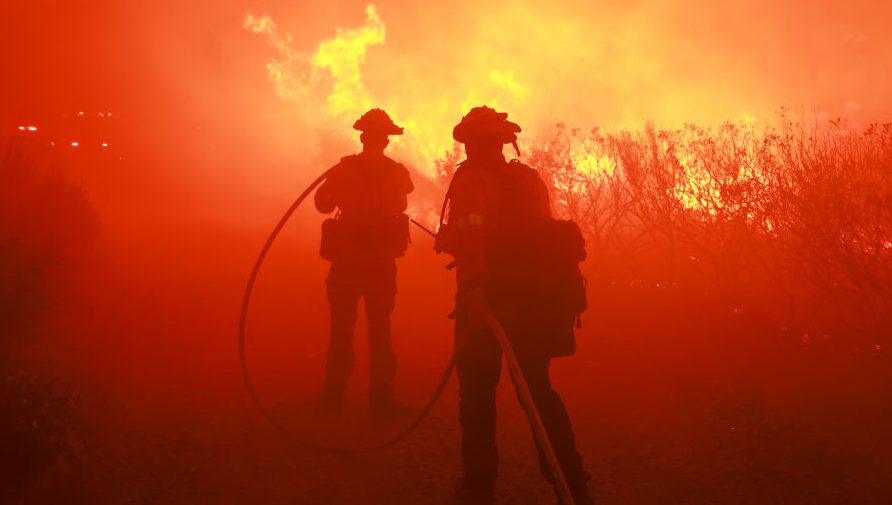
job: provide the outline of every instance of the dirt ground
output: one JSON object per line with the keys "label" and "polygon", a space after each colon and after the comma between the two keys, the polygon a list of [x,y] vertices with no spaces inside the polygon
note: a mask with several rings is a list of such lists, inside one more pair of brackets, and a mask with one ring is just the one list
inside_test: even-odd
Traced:
{"label": "dirt ground", "polygon": [[[26,486],[20,503],[173,504],[452,504],[452,486],[459,473],[457,395],[454,378],[427,420],[401,444],[381,452],[352,456],[324,454],[303,449],[269,425],[253,406],[242,383],[237,342],[238,311],[246,275],[266,230],[157,215],[108,218],[107,258],[84,293],[88,302],[59,310],[57,338],[42,354],[80,390],[80,421],[72,435],[78,448]],[[703,302],[702,314],[679,322],[677,315],[700,311],[665,288],[600,285],[593,281],[576,357],[553,362],[554,381],[569,408],[596,499],[604,504],[884,504],[892,501],[892,451],[890,389],[892,382],[887,352],[803,341],[750,314],[726,313]],[[300,438],[341,445],[367,445],[393,434],[408,418],[376,423],[365,412],[367,346],[362,323],[357,334],[358,359],[349,402],[342,415],[321,414],[311,404],[321,378],[326,329],[325,264],[315,253],[317,217],[301,210],[264,268],[252,308],[248,343],[253,378],[270,409]],[[451,350],[451,274],[442,268],[447,261],[430,250],[427,236],[413,233],[414,247],[400,263],[400,294],[394,320],[394,338],[400,361],[397,389],[406,405],[417,410],[431,393]],[[539,473],[532,438],[506,375],[499,395],[500,504],[553,504],[554,497]]]}

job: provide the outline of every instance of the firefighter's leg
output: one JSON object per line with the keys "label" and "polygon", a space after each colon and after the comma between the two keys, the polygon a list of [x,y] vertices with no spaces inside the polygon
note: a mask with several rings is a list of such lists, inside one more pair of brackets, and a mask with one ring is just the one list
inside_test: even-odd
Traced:
{"label": "firefighter's leg", "polygon": [[[552,386],[549,375],[549,357],[533,356],[521,354],[517,357],[535,404],[571,491],[576,499],[577,505],[592,503],[587,488],[587,483],[592,476],[584,470],[582,458],[576,448],[575,436],[568,413],[562,400]],[[537,441],[541,470],[546,479],[553,483],[553,477]]]}
{"label": "firefighter's leg", "polygon": [[330,336],[325,376],[325,382],[321,398],[323,402],[333,406],[339,405],[342,400],[351,373],[354,365],[354,331],[357,315],[357,310],[360,294],[349,278],[342,276],[337,264],[333,264],[327,283],[327,293],[330,306]]}
{"label": "firefighter's leg", "polygon": [[391,316],[395,303],[395,292],[388,285],[375,287],[366,291],[364,299],[368,328],[370,356],[370,371],[369,408],[374,413],[387,413],[395,407],[393,387],[393,382],[396,371],[397,362],[391,339]]}
{"label": "firefighter's leg", "polygon": [[498,456],[495,437],[496,429],[496,391],[501,369],[501,350],[495,338],[487,328],[480,327],[463,334],[467,324],[460,315],[456,323],[456,338],[465,342],[457,341],[456,347],[459,352],[456,367],[459,383],[461,438],[461,452],[463,464],[463,474],[457,486],[458,497],[472,504],[475,499],[486,499],[492,495],[497,474]]}

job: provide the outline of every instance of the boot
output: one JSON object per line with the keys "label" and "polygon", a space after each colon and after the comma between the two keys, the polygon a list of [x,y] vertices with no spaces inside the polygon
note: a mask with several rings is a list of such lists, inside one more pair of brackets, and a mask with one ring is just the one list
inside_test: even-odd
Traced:
{"label": "boot", "polygon": [[[574,486],[569,487],[571,495],[574,501],[574,505],[594,505],[594,500],[588,490],[586,484]],[[570,505],[564,503],[559,494],[557,494],[557,490],[555,490],[557,497],[558,495],[557,505]]]}
{"label": "boot", "polygon": [[394,392],[390,389],[386,389],[381,391],[370,391],[369,402],[369,412],[372,417],[382,419],[400,417],[407,415],[411,410],[403,404],[397,401]]}

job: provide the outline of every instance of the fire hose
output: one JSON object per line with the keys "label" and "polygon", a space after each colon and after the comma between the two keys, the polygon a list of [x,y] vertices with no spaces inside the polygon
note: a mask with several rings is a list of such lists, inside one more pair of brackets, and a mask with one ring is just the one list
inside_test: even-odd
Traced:
{"label": "fire hose", "polygon": [[261,250],[249,276],[242,303],[239,324],[239,353],[243,382],[255,406],[264,418],[281,433],[288,435],[297,446],[321,452],[341,454],[358,454],[379,451],[395,445],[417,428],[432,409],[444,391],[455,365],[455,352],[451,357],[431,397],[418,414],[405,428],[388,440],[372,446],[355,448],[329,446],[302,439],[278,421],[263,404],[253,384],[248,367],[246,338],[248,313],[254,286],[265,258],[279,234],[295,211],[302,203],[327,177],[332,170],[328,170],[315,179],[298,197],[287,210],[269,235]]}
{"label": "fire hose", "polygon": [[[263,404],[253,384],[248,367],[246,339],[247,321],[251,297],[260,270],[268,253],[279,234],[298,207],[329,176],[331,168],[312,182],[298,197],[286,211],[266,240],[250,273],[242,301],[239,324],[239,353],[243,382],[254,405],[265,419],[280,432],[289,436],[297,446],[321,452],[341,454],[356,454],[380,451],[399,443],[417,428],[431,411],[441,396],[455,367],[457,357],[461,350],[461,344],[468,336],[463,335],[448,362],[432,395],[420,411],[405,428],[386,441],[366,447],[335,447],[302,439],[277,420]],[[511,377],[526,415],[553,476],[559,497],[564,505],[573,505],[574,501],[559,463],[512,346],[500,323],[490,312],[484,314],[485,321],[492,331],[503,351]]]}

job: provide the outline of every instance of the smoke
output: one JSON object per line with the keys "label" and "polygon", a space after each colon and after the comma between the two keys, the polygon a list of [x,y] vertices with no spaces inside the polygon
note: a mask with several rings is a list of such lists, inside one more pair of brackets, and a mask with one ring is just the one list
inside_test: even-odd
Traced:
{"label": "smoke", "polygon": [[243,27],[253,33],[265,35],[269,41],[270,47],[274,49],[276,55],[267,65],[269,80],[275,84],[277,93],[285,99],[298,104],[311,104],[310,95],[313,86],[312,77],[306,70],[309,66],[309,60],[302,54],[293,50],[293,37],[287,33],[281,33],[275,22],[268,16],[258,17],[248,14],[245,18]]}
{"label": "smoke", "polygon": [[[245,28],[266,37],[273,50],[268,56],[267,71],[279,97],[301,109],[309,121],[333,130],[344,128],[370,106],[384,107],[408,132],[395,142],[396,151],[426,176],[436,176],[434,162],[452,147],[451,128],[470,107],[486,104],[510,113],[528,131],[560,121],[582,126],[637,127],[649,120],[669,129],[688,123],[715,124],[727,121],[768,124],[781,106],[800,107],[823,118],[842,117],[861,124],[882,118],[890,110],[888,100],[876,87],[883,67],[890,62],[890,35],[873,20],[878,11],[891,8],[863,2],[840,6],[820,3],[775,5],[760,0],[724,7],[696,1],[655,2],[648,1],[617,5],[564,2],[533,6],[520,2],[498,3],[460,2],[417,9],[391,2],[365,7],[365,24],[351,28],[330,27],[328,35],[302,46],[289,32],[300,25],[280,25],[270,16],[246,15]],[[355,3],[337,12],[352,19],[363,7]]]}
{"label": "smoke", "polygon": [[416,89],[432,89],[441,87],[421,76],[416,83],[405,77],[373,92],[365,83],[364,72],[368,52],[374,46],[385,45],[386,29],[376,7],[366,6],[366,20],[363,26],[351,29],[337,29],[333,37],[321,41],[312,54],[296,50],[293,35],[282,31],[270,16],[245,15],[243,26],[252,33],[265,35],[274,54],[267,64],[268,78],[274,84],[277,96],[296,105],[309,120],[331,127],[346,127],[357,117],[370,108],[382,105],[412,132],[404,139],[396,139],[395,146],[411,159],[422,173],[430,177],[437,176],[433,163],[452,147],[451,137],[433,125],[451,124],[457,111],[465,110],[482,103],[489,103],[498,107],[523,104],[531,90],[517,78],[513,70],[499,67],[488,72],[482,81],[473,86],[466,85],[459,87],[460,96],[450,92],[439,99],[412,93]]}
{"label": "smoke", "polygon": [[[209,219],[247,227],[266,220],[317,174],[358,147],[352,122],[369,107],[384,107],[407,134],[393,139],[391,154],[415,170],[417,186],[438,176],[437,162],[453,149],[452,128],[469,108],[484,103],[506,112],[523,127],[522,144],[557,122],[583,128],[636,128],[651,120],[660,128],[743,120],[758,126],[768,124],[779,106],[805,107],[827,118],[844,117],[857,125],[889,118],[892,108],[886,88],[892,57],[892,34],[884,25],[892,6],[870,2],[773,2],[754,0],[729,5],[690,0],[601,3],[566,1],[547,3],[469,1],[419,5],[383,0],[372,6],[356,0],[331,4],[235,0],[208,5],[196,2],[118,3],[75,2],[58,9],[48,5],[16,4],[9,18],[19,20],[4,33],[10,75],[23,76],[2,83],[15,124],[31,124],[35,109],[49,118],[84,109],[114,111],[120,119],[121,146],[136,146],[120,155],[127,167],[116,172],[140,181],[122,190],[101,176],[90,177],[90,191],[99,186],[112,198],[178,212],[186,208]],[[591,173],[610,172],[613,161],[580,148],[575,165]],[[414,195],[415,206],[436,206],[442,191],[430,186],[431,198]]]}
{"label": "smoke", "polygon": [[322,42],[312,59],[313,67],[328,70],[333,81],[328,99],[329,110],[335,115],[354,114],[369,108],[374,103],[362,81],[361,66],[364,63],[367,51],[370,46],[383,44],[385,40],[385,28],[374,7],[370,6],[366,8],[366,25],[357,29],[339,30],[335,38]]}
{"label": "smoke", "polygon": [[[245,15],[244,28],[254,33],[265,35],[275,55],[267,65],[269,80],[275,84],[277,94],[286,100],[297,105],[307,116],[314,118],[325,112],[333,118],[348,117],[359,114],[372,106],[373,100],[363,82],[361,69],[370,46],[383,44],[385,40],[385,28],[374,7],[370,6],[366,8],[366,24],[358,29],[338,30],[335,37],[321,42],[314,54],[310,55],[297,51],[294,46],[294,40],[290,33],[282,32],[273,19],[268,16],[257,17],[251,14]],[[326,98],[327,109],[321,111],[315,98],[322,95],[322,88],[331,89]]]}

